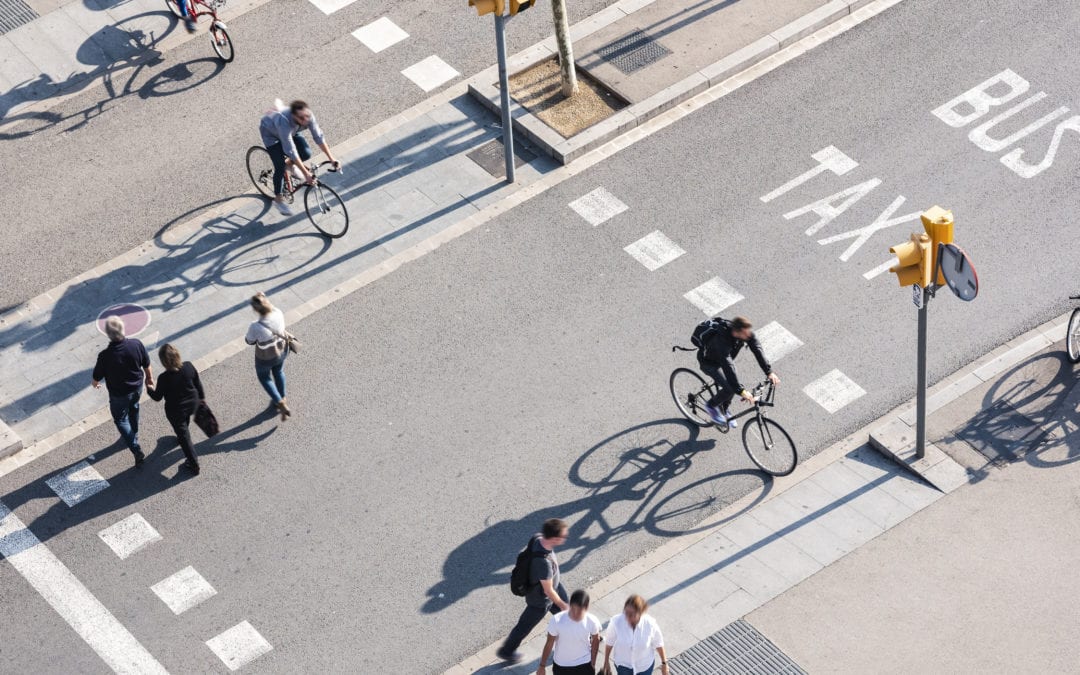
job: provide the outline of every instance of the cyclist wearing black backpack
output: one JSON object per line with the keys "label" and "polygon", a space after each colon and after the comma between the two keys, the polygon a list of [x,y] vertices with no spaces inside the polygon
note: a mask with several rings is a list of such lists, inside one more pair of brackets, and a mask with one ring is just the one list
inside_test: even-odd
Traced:
{"label": "cyclist wearing black backpack", "polygon": [[706,410],[715,424],[736,428],[737,422],[728,419],[730,404],[736,393],[752,404],[756,400],[739,381],[734,363],[734,359],[745,345],[750,349],[762,370],[774,385],[780,384],[779,378],[773,371],[752,328],[750,321],[744,317],[737,316],[730,320],[717,317],[703,322],[696,327],[691,340],[698,349],[697,356],[700,369],[714,380],[720,393],[707,403]]}
{"label": "cyclist wearing black backpack", "polygon": [[563,519],[553,518],[544,521],[541,532],[533,536],[526,547],[519,554],[511,575],[511,591],[516,595],[526,598],[526,607],[504,643],[496,652],[497,657],[505,661],[519,663],[524,656],[516,650],[522,642],[549,612],[553,615],[568,609],[568,595],[560,580],[559,566],[554,553],[554,548],[565,543],[568,535],[568,525]]}

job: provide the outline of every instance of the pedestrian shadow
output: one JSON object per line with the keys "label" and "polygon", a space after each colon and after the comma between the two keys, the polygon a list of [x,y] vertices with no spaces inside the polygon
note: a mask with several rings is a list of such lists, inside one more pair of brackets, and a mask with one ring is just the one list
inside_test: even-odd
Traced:
{"label": "pedestrian shadow", "polygon": [[[510,569],[517,553],[545,519],[558,516],[571,522],[571,539],[560,553],[560,572],[572,572],[589,554],[618,539],[634,533],[647,532],[660,537],[672,537],[698,530],[701,520],[756,488],[759,494],[738,513],[750,509],[767,496],[773,483],[762,473],[749,469],[727,470],[672,490],[669,484],[692,469],[694,457],[716,448],[715,438],[702,438],[702,430],[680,418],[657,420],[637,425],[604,439],[582,454],[570,469],[569,481],[584,490],[582,497],[558,504],[543,506],[522,517],[495,522],[454,549],[443,562],[442,579],[427,591],[428,599],[421,608],[422,613],[437,613],[484,587],[508,584]],[[618,504],[631,506],[631,513],[617,524],[610,523],[607,513]],[[733,497],[730,489],[736,480],[750,488]],[[708,524],[716,528],[728,519]]]}

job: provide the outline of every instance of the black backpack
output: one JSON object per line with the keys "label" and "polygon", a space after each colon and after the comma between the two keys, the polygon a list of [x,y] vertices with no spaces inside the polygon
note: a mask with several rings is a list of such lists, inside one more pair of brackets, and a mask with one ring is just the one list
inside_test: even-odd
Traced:
{"label": "black backpack", "polygon": [[719,332],[728,328],[728,322],[721,318],[712,318],[704,321],[697,325],[694,330],[690,339],[693,345],[698,348],[699,352],[703,357],[707,356],[706,350],[709,340]]}
{"label": "black backpack", "polygon": [[535,535],[529,541],[525,548],[519,553],[511,573],[510,584],[511,591],[515,596],[524,597],[534,585],[531,581],[531,571],[533,559],[540,557],[547,557],[547,553],[540,553],[533,551],[533,542],[539,538]]}

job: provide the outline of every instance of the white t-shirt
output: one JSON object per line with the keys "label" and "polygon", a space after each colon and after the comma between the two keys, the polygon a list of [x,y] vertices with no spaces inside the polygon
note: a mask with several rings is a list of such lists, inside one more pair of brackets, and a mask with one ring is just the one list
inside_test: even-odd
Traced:
{"label": "white t-shirt", "polygon": [[283,313],[276,306],[270,313],[251,323],[245,337],[246,342],[264,348],[269,347],[282,339],[273,334],[276,332],[281,335],[285,335],[285,323]]}
{"label": "white t-shirt", "polygon": [[612,657],[616,666],[631,667],[635,673],[647,670],[657,659],[656,649],[664,646],[663,639],[659,626],[647,613],[641,617],[636,628],[631,628],[624,614],[620,613],[610,620],[605,637],[606,646],[613,648]]}
{"label": "white t-shirt", "polygon": [[601,623],[594,615],[586,613],[581,622],[572,620],[568,611],[562,611],[551,618],[548,627],[548,634],[556,637],[553,652],[553,659],[556,664],[566,667],[571,667],[591,663],[591,637],[600,633]]}

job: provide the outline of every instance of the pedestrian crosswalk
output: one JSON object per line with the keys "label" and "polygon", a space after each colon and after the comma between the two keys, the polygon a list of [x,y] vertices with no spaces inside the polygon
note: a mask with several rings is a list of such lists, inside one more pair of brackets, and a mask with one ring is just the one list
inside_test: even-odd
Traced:
{"label": "pedestrian crosswalk", "polygon": [[107,488],[110,484],[85,460],[49,479],[45,482],[67,506],[72,507],[93,495]]}

